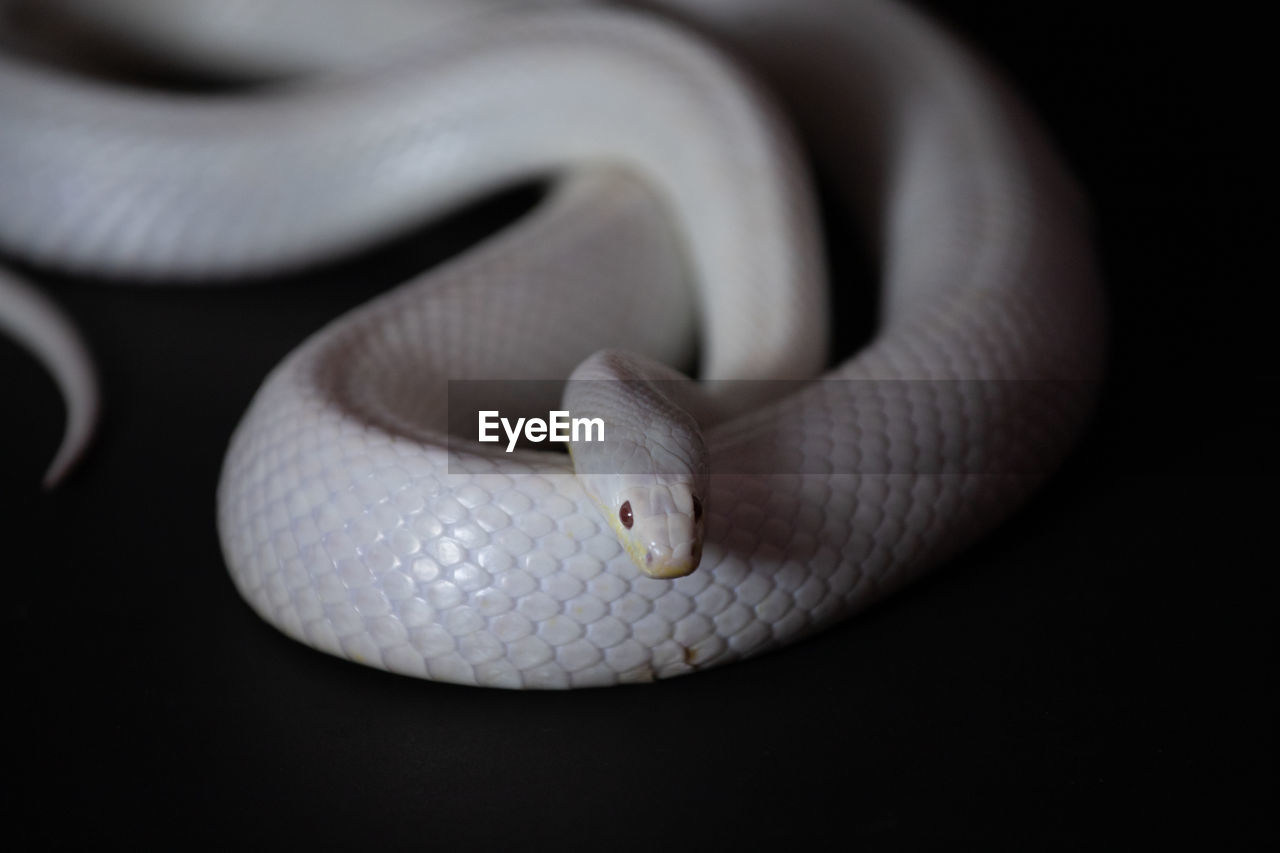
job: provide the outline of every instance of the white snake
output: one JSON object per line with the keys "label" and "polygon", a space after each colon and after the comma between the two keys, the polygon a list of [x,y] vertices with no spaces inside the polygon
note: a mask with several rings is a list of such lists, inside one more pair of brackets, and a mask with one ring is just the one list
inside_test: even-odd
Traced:
{"label": "white snake", "polygon": [[[305,2],[292,30],[254,21],[244,4],[159,3],[142,16],[139,3],[67,3],[58,5],[215,67],[245,62],[254,74],[300,74],[333,65],[351,66],[252,93],[203,99],[114,89],[6,58],[0,67],[0,248],[36,264],[103,276],[195,281],[269,272],[334,257],[519,178],[560,175],[539,212],[483,247],[337,320],[293,353],[267,378],[231,442],[218,495],[218,525],[233,582],[257,613],[290,636],[332,654],[399,673],[490,687],[577,687],[654,679],[741,659],[825,628],[931,568],[1002,521],[1061,460],[1088,413],[1101,362],[1101,304],[1083,204],[1038,130],[996,79],[912,10],[880,0],[655,0],[637,11],[560,2],[483,15],[478,4],[353,3],[330,31],[325,11]],[[445,452],[446,379],[564,379],[582,358],[607,346],[687,365],[697,326],[703,379],[802,379],[819,375],[827,341],[820,240],[802,158],[768,100],[735,63],[654,13],[665,12],[743,56],[786,102],[835,185],[865,220],[883,284],[875,339],[816,383],[738,387],[737,413],[705,430],[711,469],[700,566],[676,580],[644,576],[619,542],[620,525],[588,498],[564,454],[453,442]],[[42,299],[0,274],[0,318],[47,361],[69,399],[69,425],[55,478],[85,444],[95,394],[83,350]]]}

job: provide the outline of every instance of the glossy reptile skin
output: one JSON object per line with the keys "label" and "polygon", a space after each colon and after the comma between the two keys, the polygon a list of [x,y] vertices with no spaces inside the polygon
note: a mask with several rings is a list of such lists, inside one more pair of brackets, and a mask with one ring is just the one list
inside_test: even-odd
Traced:
{"label": "glossy reptile skin", "polygon": [[[773,649],[837,622],[941,562],[1006,518],[1060,461],[1087,416],[1101,361],[1101,303],[1082,202],[1036,127],[997,81],[914,11],[884,2],[682,0],[644,3],[640,12],[555,3],[535,12],[483,16],[419,36],[411,53],[271,91],[208,103],[111,91],[7,62],[0,70],[0,245],[37,263],[135,278],[205,279],[284,268],[338,254],[523,176],[561,174],[544,207],[510,233],[329,325],[293,354],[266,380],[231,442],[218,495],[218,524],[229,569],[240,593],[267,620],[304,644],[375,667],[444,681],[511,688],[599,686],[679,675]],[[789,132],[736,64],[653,14],[664,11],[745,58],[786,102],[840,191],[865,219],[882,280],[881,314],[873,342],[824,376],[707,431],[713,474],[701,567],[676,581],[641,577],[559,453],[444,452],[445,379],[563,377],[600,346],[622,347],[681,364],[699,327],[703,378],[799,378],[818,375],[826,343],[819,241],[804,171]],[[325,64],[310,54],[281,71]]]}

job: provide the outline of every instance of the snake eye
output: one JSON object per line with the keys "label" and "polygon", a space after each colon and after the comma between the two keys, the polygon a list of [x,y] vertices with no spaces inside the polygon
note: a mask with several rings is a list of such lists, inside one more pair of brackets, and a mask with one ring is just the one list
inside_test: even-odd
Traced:
{"label": "snake eye", "polygon": [[619,510],[619,518],[623,526],[627,529],[631,529],[633,525],[633,513],[629,501],[625,501],[621,506]]}
{"label": "snake eye", "polygon": [[693,510],[695,522],[700,521],[703,513],[703,509],[701,501],[697,496],[693,496],[692,500],[693,506]]}

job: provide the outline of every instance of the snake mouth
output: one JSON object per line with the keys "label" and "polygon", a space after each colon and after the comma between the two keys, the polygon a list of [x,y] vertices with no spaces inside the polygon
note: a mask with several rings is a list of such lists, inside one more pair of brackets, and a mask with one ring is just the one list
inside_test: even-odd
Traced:
{"label": "snake mouth", "polygon": [[691,553],[674,556],[667,548],[651,547],[646,550],[643,561],[636,561],[641,570],[646,576],[659,579],[674,579],[691,574],[699,566],[702,548],[698,545],[693,548]]}

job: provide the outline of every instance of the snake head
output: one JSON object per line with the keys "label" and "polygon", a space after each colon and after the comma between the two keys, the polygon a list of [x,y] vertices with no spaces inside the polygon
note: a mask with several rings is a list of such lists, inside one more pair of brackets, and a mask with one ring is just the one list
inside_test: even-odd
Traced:
{"label": "snake head", "polygon": [[580,483],[604,515],[622,545],[642,573],[653,578],[676,578],[695,571],[701,558],[709,480],[709,458],[699,423],[673,394],[687,391],[690,381],[669,368],[638,355],[602,350],[583,362],[571,376],[563,396],[565,409],[599,419],[603,425],[597,440],[575,436],[568,445]]}
{"label": "snake head", "polygon": [[[709,480],[705,449],[700,433],[681,430],[644,433],[618,428],[605,443],[586,446],[570,441],[570,448],[580,484],[602,513],[624,549],[643,574],[656,578],[675,578],[690,574],[699,566],[705,529]],[[602,465],[618,463],[622,470],[599,473]]]}
{"label": "snake head", "polygon": [[690,574],[699,564],[702,552],[705,508],[693,482],[677,481],[634,485],[618,490],[613,499],[614,510],[608,519],[620,542],[639,569],[647,576],[657,578],[675,578]]}

